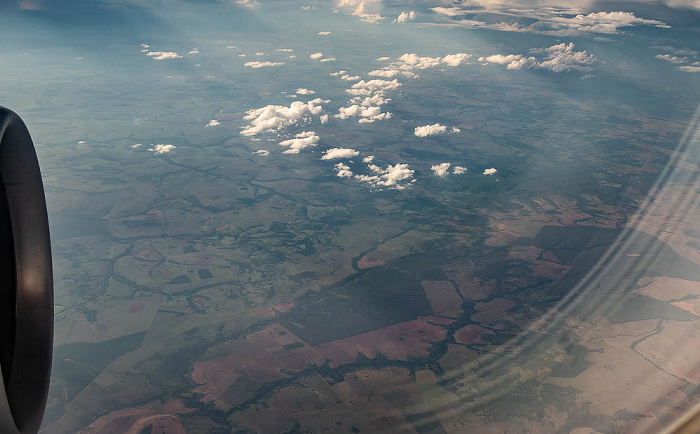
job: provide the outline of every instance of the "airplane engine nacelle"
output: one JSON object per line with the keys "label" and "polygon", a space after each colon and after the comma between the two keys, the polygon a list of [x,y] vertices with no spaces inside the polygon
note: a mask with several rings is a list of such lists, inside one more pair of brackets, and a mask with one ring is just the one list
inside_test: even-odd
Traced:
{"label": "airplane engine nacelle", "polygon": [[48,219],[41,174],[34,146],[27,128],[19,116],[4,107],[0,107],[0,276],[5,282],[0,289],[0,433],[36,433],[40,428],[48,393],[52,355],[53,331],[53,281]]}

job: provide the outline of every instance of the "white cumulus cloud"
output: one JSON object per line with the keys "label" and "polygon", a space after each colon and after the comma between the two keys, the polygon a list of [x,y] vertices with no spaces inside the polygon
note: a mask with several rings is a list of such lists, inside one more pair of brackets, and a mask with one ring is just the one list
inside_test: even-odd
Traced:
{"label": "white cumulus cloud", "polygon": [[296,94],[299,95],[312,95],[316,93],[315,91],[304,88],[300,88],[296,89]]}
{"label": "white cumulus cloud", "polygon": [[269,155],[269,151],[265,150],[258,150],[252,153],[255,155],[260,156],[267,156]]}
{"label": "white cumulus cloud", "polygon": [[574,43],[561,43],[547,48],[537,49],[531,49],[530,52],[536,54],[544,54],[542,61],[533,56],[526,56],[519,54],[511,54],[507,55],[497,54],[479,58],[479,62],[485,62],[504,65],[510,70],[531,69],[544,69],[559,73],[572,70],[589,71],[596,60],[595,56],[584,51],[574,51]]}
{"label": "white cumulus cloud", "polygon": [[176,146],[175,146],[171,144],[157,144],[153,145],[150,146],[153,146],[147,150],[154,152],[156,154],[161,154],[168,153],[176,149]]}
{"label": "white cumulus cloud", "polygon": [[295,137],[291,139],[285,140],[279,143],[280,146],[282,146],[290,148],[282,153],[289,154],[297,154],[302,150],[308,147],[313,147],[317,145],[319,141],[319,137],[314,132],[308,131],[310,132],[303,132],[295,135]]}
{"label": "white cumulus cloud", "polygon": [[492,167],[484,170],[483,175],[494,175],[496,172],[497,174],[497,169],[496,169]]}
{"label": "white cumulus cloud", "polygon": [[257,61],[254,61],[250,62],[246,62],[243,66],[256,69],[266,67],[271,67],[283,65],[285,64],[282,62],[271,62],[267,61],[263,62]]}
{"label": "white cumulus cloud", "polygon": [[446,162],[445,163],[441,163],[436,165],[432,165],[431,168],[435,175],[439,177],[445,177],[448,173],[448,171],[452,163]]}
{"label": "white cumulus cloud", "polygon": [[410,21],[414,21],[416,15],[415,11],[411,11],[409,12],[401,12],[399,16],[396,18],[395,22],[400,23],[405,23]]}
{"label": "white cumulus cloud", "polygon": [[183,57],[175,52],[153,51],[154,52],[149,52],[145,55],[150,56],[155,60],[161,60],[174,59],[181,58]]}
{"label": "white cumulus cloud", "polygon": [[457,174],[456,175],[467,173],[468,169],[462,166],[454,166],[453,170],[453,174]]}
{"label": "white cumulus cloud", "polygon": [[299,101],[293,101],[289,107],[277,105],[271,105],[247,111],[247,115],[243,119],[250,121],[249,125],[245,127],[241,132],[242,135],[251,136],[267,131],[278,131],[284,128],[296,125],[301,121],[309,121],[312,115],[320,115],[323,110],[321,104],[329,101],[317,98],[306,103]]}
{"label": "white cumulus cloud", "polygon": [[342,159],[355,157],[355,156],[359,155],[359,152],[353,149],[347,148],[333,148],[326,151],[321,159],[324,160]]}
{"label": "white cumulus cloud", "polygon": [[[442,134],[449,132],[447,126],[437,123],[435,124],[416,127],[414,130],[414,135],[418,137],[425,137],[433,135]],[[461,130],[458,128],[454,127],[450,129],[450,133],[459,133]]]}
{"label": "white cumulus cloud", "polygon": [[374,164],[369,164],[368,168],[374,174],[368,175],[355,175],[355,179],[365,183],[373,187],[387,187],[395,189],[403,189],[414,180],[413,179],[414,170],[410,169],[407,164],[388,165],[385,169]]}
{"label": "white cumulus cloud", "polygon": [[365,107],[354,104],[348,107],[341,107],[335,117],[341,119],[345,119],[353,117],[360,117],[359,122],[362,123],[371,123],[377,120],[390,119],[392,114],[388,112],[382,113],[380,107],[376,106]]}
{"label": "white cumulus cloud", "polygon": [[435,124],[417,127],[415,128],[414,133],[417,137],[424,137],[432,135],[441,134],[447,132],[447,127],[438,123]]}
{"label": "white cumulus cloud", "polygon": [[423,57],[413,53],[406,53],[399,57],[399,61],[404,63],[404,64],[417,69],[424,69],[438,66],[441,64],[454,67],[466,62],[471,56],[471,54],[463,53],[449,54],[444,57]]}
{"label": "white cumulus cloud", "polygon": [[211,127],[220,125],[220,122],[218,120],[214,119],[212,120],[211,120],[204,126],[207,127]]}
{"label": "white cumulus cloud", "polygon": [[662,54],[654,56],[657,58],[668,62],[676,64],[682,64],[688,61],[688,57],[684,56],[682,57],[676,56],[669,54]]}
{"label": "white cumulus cloud", "polygon": [[390,81],[389,80],[373,79],[368,81],[362,80],[352,85],[351,89],[347,89],[346,92],[352,95],[359,96],[368,96],[376,92],[384,92],[398,89],[402,84],[395,79]]}
{"label": "white cumulus cloud", "polygon": [[334,167],[337,173],[337,176],[343,178],[350,178],[353,176],[353,172],[351,170],[349,166],[342,163],[337,163]]}
{"label": "white cumulus cloud", "polygon": [[419,77],[414,73],[409,70],[402,69],[391,67],[386,67],[382,69],[374,70],[367,73],[370,76],[374,76],[386,78],[392,78],[398,76],[413,78]]}

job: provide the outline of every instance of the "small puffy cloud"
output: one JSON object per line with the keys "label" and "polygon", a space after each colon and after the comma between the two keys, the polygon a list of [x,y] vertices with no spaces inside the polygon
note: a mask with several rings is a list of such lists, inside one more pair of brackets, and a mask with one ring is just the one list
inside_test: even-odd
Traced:
{"label": "small puffy cloud", "polygon": [[485,62],[503,65],[506,65],[507,69],[512,70],[529,69],[537,66],[538,64],[537,60],[534,56],[526,57],[520,54],[514,55],[506,55],[497,54],[489,56],[478,58],[479,62]]}
{"label": "small puffy cloud", "polygon": [[446,132],[447,128],[446,126],[436,123],[436,124],[417,127],[415,128],[414,133],[417,137],[424,137],[432,135],[441,134]]}
{"label": "small puffy cloud", "polygon": [[362,80],[352,85],[351,88],[345,91],[355,96],[368,96],[376,92],[384,92],[398,89],[402,84],[395,79],[390,81],[388,80],[375,79],[367,81]]}
{"label": "small puffy cloud", "polygon": [[218,120],[214,119],[212,120],[211,120],[204,126],[207,127],[211,127],[220,125],[220,122]]}
{"label": "small puffy cloud", "polygon": [[374,159],[375,157],[371,155],[367,156],[362,159],[362,162],[367,163],[371,163]]}
{"label": "small puffy cloud", "polygon": [[250,121],[250,124],[241,131],[241,135],[252,136],[267,131],[279,131],[284,128],[296,125],[301,121],[309,121],[312,115],[320,115],[323,110],[321,104],[329,101],[317,98],[306,103],[299,101],[293,101],[289,107],[277,105],[270,105],[260,108],[247,111],[243,119]]}
{"label": "small puffy cloud", "polygon": [[676,64],[681,64],[686,62],[689,60],[687,56],[680,57],[669,54],[661,54],[655,56],[656,58],[667,61],[668,62]]}
{"label": "small puffy cloud", "polygon": [[386,78],[392,78],[398,76],[402,76],[412,78],[417,78],[418,76],[410,71],[391,67],[385,68],[368,72],[368,76],[374,76]]}
{"label": "small puffy cloud", "polygon": [[254,8],[260,5],[260,3],[258,1],[254,0],[237,0],[236,3],[245,7],[250,8]]}
{"label": "small puffy cloud", "polygon": [[670,46],[660,46],[657,45],[649,47],[661,51],[670,52],[677,56],[689,56],[695,58],[700,56],[700,52],[686,48],[678,48]]}
{"label": "small puffy cloud", "polygon": [[574,51],[574,44],[570,42],[569,44],[562,43],[543,49],[535,49],[530,51],[534,53],[546,53],[545,60],[539,63],[539,67],[545,69],[555,72],[561,72],[575,70],[580,70],[585,71],[590,70],[589,65],[593,64],[596,60],[595,56],[584,51]]}
{"label": "small puffy cloud", "polygon": [[448,173],[448,171],[452,163],[446,162],[445,163],[441,163],[436,165],[432,165],[431,168],[435,175],[439,177],[445,177]]}
{"label": "small puffy cloud", "polygon": [[137,149],[141,147],[143,145],[140,143],[136,143],[131,146],[132,149]]}
{"label": "small puffy cloud", "polygon": [[372,123],[377,120],[382,120],[389,119],[394,115],[390,112],[385,112],[369,117],[363,117],[358,120],[359,123]]}
{"label": "small puffy cloud", "polygon": [[331,31],[322,31],[317,33],[319,34],[317,35],[326,36],[327,36],[331,34]]}
{"label": "small puffy cloud", "polygon": [[386,17],[382,16],[379,14],[365,14],[359,16],[362,21],[374,24],[380,23],[386,19]]}
{"label": "small puffy cloud", "polygon": [[359,155],[359,152],[353,149],[347,148],[333,148],[326,151],[321,159],[324,160],[342,159],[351,158]]}
{"label": "small puffy cloud", "polygon": [[324,114],[320,116],[320,120],[321,124],[327,124],[329,121],[329,116],[328,114]]}
{"label": "small puffy cloud", "polygon": [[479,62],[485,62],[504,65],[510,70],[531,69],[545,69],[557,73],[574,70],[585,71],[589,71],[596,60],[595,56],[584,51],[574,51],[574,43],[561,43],[547,48],[539,49],[531,49],[530,52],[536,54],[544,54],[544,58],[540,60],[533,56],[524,56],[520,54],[515,54],[505,55],[497,54],[479,58]]}
{"label": "small puffy cloud", "polygon": [[376,115],[380,113],[380,107],[362,107],[357,105],[353,105],[348,107],[341,107],[338,114],[334,117],[341,119],[346,119],[352,117],[371,117]]}
{"label": "small puffy cloud", "polygon": [[171,144],[156,144],[151,146],[154,146],[148,149],[148,150],[153,152],[156,154],[161,154],[168,153],[176,149],[176,146],[175,146]]}
{"label": "small puffy cloud", "polygon": [[405,23],[410,21],[414,21],[416,14],[413,10],[409,12],[401,12],[399,16],[396,18],[395,22],[400,23]]}
{"label": "small puffy cloud", "polygon": [[243,65],[246,67],[257,69],[265,67],[271,67],[284,65],[284,63],[282,62],[270,62],[268,61],[264,62],[254,61],[252,62],[247,62]]}
{"label": "small puffy cloud", "polygon": [[403,62],[405,64],[418,69],[424,69],[437,66],[440,64],[441,58],[437,57],[425,57],[419,56],[414,53],[406,53],[399,57],[399,61]]}
{"label": "small puffy cloud", "polygon": [[343,178],[350,178],[353,176],[353,172],[351,170],[349,166],[342,163],[337,163],[334,167],[337,173],[337,176]]}
{"label": "small puffy cloud", "polygon": [[369,164],[368,168],[374,174],[368,175],[355,175],[354,178],[373,187],[387,187],[395,189],[403,189],[414,180],[413,179],[414,170],[410,169],[407,164],[388,165],[386,168],[382,168],[374,164]]}
{"label": "small puffy cloud", "polygon": [[188,52],[189,55],[198,54],[199,52],[199,50],[197,49],[193,49]]}
{"label": "small puffy cloud", "polygon": [[346,74],[339,77],[343,80],[350,81],[355,81],[360,80],[361,77],[356,75],[357,76],[351,76]]}
{"label": "small puffy cloud", "polygon": [[380,57],[375,60],[382,61],[386,61],[390,60],[390,58],[386,56],[382,56],[384,57]]}
{"label": "small puffy cloud", "polygon": [[353,96],[350,100],[350,106],[340,108],[336,118],[345,119],[352,117],[359,117],[358,123],[372,123],[378,120],[388,119],[392,117],[392,113],[387,112],[382,113],[379,106],[388,103],[390,100],[384,96],[387,91],[398,89],[402,84],[395,79],[393,80],[372,79],[368,81],[362,80],[353,84],[350,89],[345,91]]}
{"label": "small puffy cloud", "polygon": [[302,150],[308,147],[313,147],[317,145],[319,141],[319,137],[314,132],[308,131],[310,132],[304,132],[294,135],[296,136],[292,139],[285,140],[279,143],[279,145],[290,148],[282,153],[289,154],[297,154]]}
{"label": "small puffy cloud", "polygon": [[681,49],[668,46],[654,46],[650,48],[671,52],[654,56],[657,58],[680,66],[676,69],[687,72],[698,72],[700,69],[700,64],[697,60],[700,56],[700,54],[695,50],[684,48]]}
{"label": "small puffy cloud", "polygon": [[266,54],[263,52],[257,52],[256,51],[255,56],[263,56]]}
{"label": "small puffy cloud", "polygon": [[335,117],[341,119],[346,119],[352,117],[360,117],[359,123],[371,123],[377,120],[382,120],[391,118],[392,114],[388,112],[382,114],[380,107],[376,106],[365,107],[354,104],[348,107],[341,107]]}
{"label": "small puffy cloud", "polygon": [[495,175],[493,174],[497,173],[497,169],[496,169],[492,167],[490,168],[488,168],[483,171],[483,175]]}
{"label": "small puffy cloud", "polygon": [[387,18],[380,15],[382,4],[382,0],[339,0],[337,3],[338,8],[344,10],[352,15],[358,16],[363,21],[371,23],[379,23]]}
{"label": "small puffy cloud", "polygon": [[269,151],[260,149],[262,150],[258,150],[254,152],[253,151],[253,155],[262,156],[267,156],[269,155]]}
{"label": "small puffy cloud", "polygon": [[463,63],[465,63],[471,56],[471,54],[461,53],[457,53],[455,54],[448,54],[442,58],[441,62],[449,66],[458,66]]}
{"label": "small puffy cloud", "polygon": [[[414,131],[414,135],[418,137],[425,137],[433,135],[442,134],[449,132],[447,126],[437,123],[435,124],[416,127]],[[449,131],[452,133],[459,133],[460,131],[458,128],[454,127]]]}
{"label": "small puffy cloud", "polygon": [[[449,54],[443,57],[430,57],[420,56],[414,53],[406,53],[399,57],[397,62],[394,62],[380,69],[371,71],[367,75],[388,78],[399,76],[414,78],[419,77],[412,70],[417,69],[421,70],[434,67],[443,66],[449,66],[454,67],[467,62],[472,54],[463,53]],[[379,58],[384,59],[388,60],[388,58]]]}
{"label": "small puffy cloud", "polygon": [[181,58],[183,57],[175,52],[153,51],[154,52],[149,52],[145,55],[150,56],[155,60],[164,60]]}
{"label": "small puffy cloud", "polygon": [[246,54],[242,53],[237,55],[239,56],[237,57],[246,57]]}
{"label": "small puffy cloud", "polygon": [[353,97],[350,102],[354,104],[363,106],[367,107],[372,106],[378,106],[385,105],[392,100],[384,97],[383,94],[376,94],[370,97]]}
{"label": "small puffy cloud", "polygon": [[316,93],[315,91],[304,88],[300,88],[296,89],[296,94],[299,95],[312,95]]}
{"label": "small puffy cloud", "polygon": [[341,76],[347,74],[347,71],[343,70],[338,71],[333,73],[330,73],[331,76]]}
{"label": "small puffy cloud", "polygon": [[293,52],[294,50],[290,48],[279,48],[274,50],[277,52]]}
{"label": "small puffy cloud", "polygon": [[329,62],[336,61],[336,58],[334,57],[323,58],[323,54],[322,52],[318,52],[310,55],[309,57],[314,60],[318,60],[321,62]]}
{"label": "small puffy cloud", "polygon": [[456,175],[467,173],[468,169],[462,166],[455,166],[453,169],[453,174],[457,174]]}
{"label": "small puffy cloud", "polygon": [[399,61],[404,63],[404,64],[417,69],[424,69],[438,66],[441,64],[454,67],[466,62],[471,56],[471,54],[463,53],[449,54],[444,57],[423,57],[413,53],[407,53],[399,57]]}

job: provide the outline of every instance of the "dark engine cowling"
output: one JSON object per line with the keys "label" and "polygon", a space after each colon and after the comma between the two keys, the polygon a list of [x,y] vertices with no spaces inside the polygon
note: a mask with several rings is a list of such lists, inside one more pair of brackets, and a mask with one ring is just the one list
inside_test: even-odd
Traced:
{"label": "dark engine cowling", "polygon": [[41,175],[35,149],[29,133],[23,121],[13,112],[0,106],[0,278],[4,283],[0,284],[0,370],[2,377],[0,384],[0,433],[35,433],[40,429],[49,387],[52,353],[53,331],[53,285],[51,252],[47,212]]}

